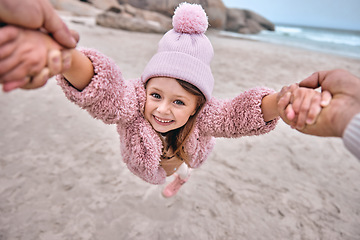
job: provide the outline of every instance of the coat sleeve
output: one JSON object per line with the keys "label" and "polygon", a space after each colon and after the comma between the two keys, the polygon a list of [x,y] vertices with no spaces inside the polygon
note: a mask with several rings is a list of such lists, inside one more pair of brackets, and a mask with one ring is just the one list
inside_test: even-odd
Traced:
{"label": "coat sleeve", "polygon": [[87,87],[81,91],[79,91],[72,86],[62,75],[58,75],[56,79],[63,90],[68,99],[89,112],[94,118],[99,119],[108,124],[112,124],[119,123],[124,117],[128,117],[131,113],[130,109],[136,108],[136,95],[134,85],[124,81],[121,71],[112,60],[96,50],[90,49],[78,49],[90,59],[93,65],[95,74]]}
{"label": "coat sleeve", "polygon": [[354,156],[358,158],[359,161],[360,159],[360,113],[358,113],[350,122],[346,128],[343,135],[343,140],[345,145],[350,152],[354,154]]}
{"label": "coat sleeve", "polygon": [[267,95],[275,91],[265,88],[255,88],[247,91],[230,100],[220,100],[213,98],[208,102],[200,114],[198,119],[199,129],[206,135],[217,137],[235,138],[243,136],[259,135],[264,134],[274,129],[277,123],[279,118],[273,120],[268,122],[264,122],[261,106],[262,98]]}

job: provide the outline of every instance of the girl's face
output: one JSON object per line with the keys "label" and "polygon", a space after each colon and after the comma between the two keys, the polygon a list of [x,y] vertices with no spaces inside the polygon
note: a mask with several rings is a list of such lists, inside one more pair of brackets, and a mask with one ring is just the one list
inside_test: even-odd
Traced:
{"label": "girl's face", "polygon": [[174,78],[162,77],[156,77],[149,80],[146,87],[145,117],[156,131],[163,133],[179,128],[186,124],[190,116],[194,115],[196,113],[197,103],[197,97],[184,89]]}

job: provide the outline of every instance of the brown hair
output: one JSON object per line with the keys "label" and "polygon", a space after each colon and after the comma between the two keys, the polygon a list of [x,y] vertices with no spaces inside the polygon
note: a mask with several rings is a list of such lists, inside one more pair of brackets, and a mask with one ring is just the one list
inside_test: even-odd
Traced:
{"label": "brown hair", "polygon": [[[190,135],[191,131],[192,131],[196,121],[198,114],[206,101],[205,97],[199,89],[193,85],[187,82],[177,79],[176,79],[179,84],[187,91],[197,97],[197,101],[196,110],[195,114],[189,117],[189,119],[185,125],[177,129],[171,131],[166,134],[166,144],[169,148],[163,150],[163,156],[167,158],[171,157],[176,156],[183,160],[184,162],[188,164],[188,157],[184,150],[184,146],[185,142]],[[172,156],[167,156],[170,148],[173,153]]]}

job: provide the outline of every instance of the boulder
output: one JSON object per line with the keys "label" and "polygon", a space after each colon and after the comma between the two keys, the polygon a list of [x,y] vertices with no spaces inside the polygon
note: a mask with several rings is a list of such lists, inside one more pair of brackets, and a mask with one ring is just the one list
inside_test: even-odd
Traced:
{"label": "boulder", "polygon": [[239,29],[238,32],[244,34],[254,34],[258,33],[263,30],[264,30],[260,24],[254,20],[250,18],[246,20],[246,26],[244,27]]}
{"label": "boulder", "polygon": [[104,12],[96,16],[96,24],[107,27],[116,28],[132,31],[148,32],[157,33],[164,33],[172,28],[171,18],[168,17],[159,13],[149,11],[133,7],[127,4],[116,7],[112,7]]}
{"label": "boulder", "polygon": [[234,32],[238,32],[239,30],[239,29],[247,27],[246,26],[246,17],[247,19],[245,12],[239,9],[232,8],[228,8],[230,9],[227,9],[227,19],[226,23],[225,30]]}
{"label": "boulder", "polygon": [[262,28],[266,30],[273,31],[275,30],[275,26],[272,22],[260,15],[252,11],[248,10],[244,10],[246,13],[249,19],[251,19],[259,24]]}
{"label": "boulder", "polygon": [[95,7],[102,10],[106,10],[111,8],[112,7],[119,7],[120,5],[117,0],[87,0],[85,1],[91,4]]}
{"label": "boulder", "polygon": [[102,12],[101,10],[95,7],[88,3],[79,1],[69,0],[50,0],[55,9],[63,11],[71,12],[73,15],[78,16],[82,16],[93,17]]}
{"label": "boulder", "polygon": [[235,32],[246,34],[255,34],[263,30],[274,31],[275,27],[273,23],[256,13],[252,11],[248,10],[233,8],[228,8],[227,11],[227,19],[226,23],[225,30]]}
{"label": "boulder", "polygon": [[[171,19],[175,9],[183,0],[50,0],[56,9],[68,11],[75,15],[86,16],[96,16],[96,20],[97,24],[108,27],[126,29],[124,30],[135,31],[163,33],[172,28]],[[275,27],[270,21],[258,14],[252,11],[243,9],[231,8],[227,9],[221,0],[189,0],[186,2],[201,4],[207,13],[210,27],[218,29],[246,34],[254,34],[264,30],[274,31]]]}
{"label": "boulder", "polygon": [[[170,17],[172,17],[175,9],[179,4],[185,0],[117,0],[121,4],[129,4],[137,8],[144,9],[149,11],[153,11],[161,13]],[[209,23],[212,28],[223,29],[226,23],[226,8],[222,1],[223,0],[189,0],[186,2],[201,4],[205,10],[207,14],[209,19]]]}

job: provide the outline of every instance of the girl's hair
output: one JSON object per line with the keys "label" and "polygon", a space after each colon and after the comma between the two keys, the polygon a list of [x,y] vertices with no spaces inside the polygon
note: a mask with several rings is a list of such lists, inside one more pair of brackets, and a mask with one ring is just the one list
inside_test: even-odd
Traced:
{"label": "girl's hair", "polygon": [[166,134],[166,144],[172,151],[174,153],[170,156],[167,155],[168,149],[164,149],[163,156],[169,158],[176,156],[183,160],[184,162],[188,164],[188,157],[184,150],[184,146],[185,142],[189,136],[195,124],[198,114],[202,108],[206,101],[205,97],[199,89],[193,85],[187,82],[177,79],[176,79],[179,84],[187,91],[197,97],[196,111],[194,115],[190,116],[189,119],[185,125],[177,129],[171,131]]}

